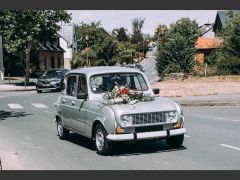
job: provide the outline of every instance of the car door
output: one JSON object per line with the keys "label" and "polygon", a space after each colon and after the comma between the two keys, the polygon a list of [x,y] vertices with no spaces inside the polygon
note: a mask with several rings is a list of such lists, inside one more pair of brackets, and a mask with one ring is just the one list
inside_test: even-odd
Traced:
{"label": "car door", "polygon": [[62,94],[62,98],[61,102],[62,106],[62,116],[65,127],[66,126],[72,127],[71,117],[71,113],[72,101],[76,100],[75,99],[76,92],[77,76],[75,75],[70,75],[66,77],[66,89],[64,94]]}
{"label": "car door", "polygon": [[[87,112],[88,102],[88,98],[84,99],[77,99],[77,95],[74,99],[74,101],[71,108],[71,112],[72,126],[79,132],[83,134],[87,133],[86,132],[86,124]],[[86,76],[82,74],[81,73],[78,77],[77,88],[77,94],[81,93],[85,93],[87,96],[87,85]]]}

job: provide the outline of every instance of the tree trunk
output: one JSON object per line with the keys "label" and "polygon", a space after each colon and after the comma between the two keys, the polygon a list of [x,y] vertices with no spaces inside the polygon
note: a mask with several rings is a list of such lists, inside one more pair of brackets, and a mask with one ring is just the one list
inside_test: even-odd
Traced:
{"label": "tree trunk", "polygon": [[25,51],[25,61],[26,65],[25,74],[25,81],[27,85],[29,83],[30,71],[30,52],[32,48],[32,41],[29,41],[27,45],[27,49]]}

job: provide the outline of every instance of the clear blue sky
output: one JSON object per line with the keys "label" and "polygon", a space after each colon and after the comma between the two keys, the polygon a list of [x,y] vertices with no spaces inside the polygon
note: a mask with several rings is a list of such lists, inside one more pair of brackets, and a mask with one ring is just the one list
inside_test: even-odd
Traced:
{"label": "clear blue sky", "polygon": [[70,10],[67,12],[72,13],[72,22],[77,23],[83,22],[88,23],[101,20],[102,21],[102,25],[107,31],[111,31],[115,28],[124,27],[128,29],[128,33],[132,33],[131,24],[131,20],[136,17],[145,18],[145,21],[142,32],[153,35],[156,27],[160,23],[168,25],[174,22],[182,17],[187,17],[198,22],[199,26],[205,23],[212,23],[215,21],[217,10],[116,10]]}

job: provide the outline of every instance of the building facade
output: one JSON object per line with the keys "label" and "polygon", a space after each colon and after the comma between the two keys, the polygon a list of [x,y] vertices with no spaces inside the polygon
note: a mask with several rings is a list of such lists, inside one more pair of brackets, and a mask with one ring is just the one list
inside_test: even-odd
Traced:
{"label": "building facade", "polygon": [[32,67],[32,71],[34,71],[37,76],[41,75],[44,71],[54,69],[59,69],[64,68],[64,52],[65,52],[63,48],[61,48],[60,43],[60,38],[58,37],[55,42],[52,43],[48,41],[46,42],[39,42],[38,45],[38,53],[39,61],[36,66]]}
{"label": "building facade", "polygon": [[64,24],[66,25],[62,25],[61,28],[58,33],[59,35],[59,42],[61,47],[64,51],[64,68],[69,69],[71,69],[71,62],[73,55],[73,54],[77,52],[77,40],[76,36],[75,25],[73,24]]}

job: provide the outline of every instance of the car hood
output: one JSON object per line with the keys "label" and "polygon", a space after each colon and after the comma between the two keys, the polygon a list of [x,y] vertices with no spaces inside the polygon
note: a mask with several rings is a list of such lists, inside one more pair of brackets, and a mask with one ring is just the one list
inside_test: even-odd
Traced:
{"label": "car hood", "polygon": [[135,104],[131,105],[127,104],[121,104],[109,105],[119,117],[120,116],[123,114],[133,114],[142,113],[153,112],[170,111],[174,111],[174,110],[179,112],[180,110],[180,109],[177,103],[170,99],[162,97],[154,97],[156,98],[152,101],[146,102],[139,102]]}
{"label": "car hood", "polygon": [[48,80],[57,79],[61,79],[61,76],[43,76],[37,80]]}

